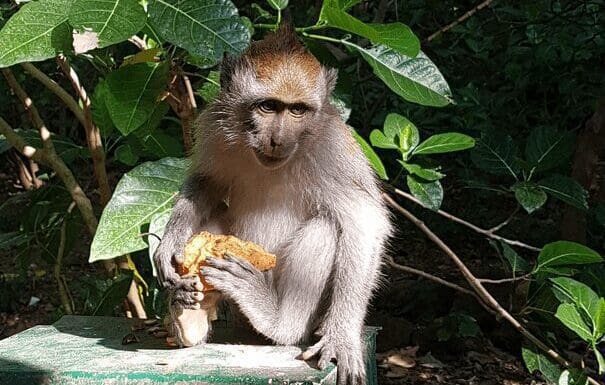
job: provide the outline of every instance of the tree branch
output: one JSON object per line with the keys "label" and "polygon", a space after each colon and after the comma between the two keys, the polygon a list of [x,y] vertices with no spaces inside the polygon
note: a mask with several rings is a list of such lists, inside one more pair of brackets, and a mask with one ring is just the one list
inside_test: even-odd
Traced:
{"label": "tree branch", "polygon": [[65,104],[73,113],[81,124],[85,127],[85,119],[83,111],[78,104],[75,99],[56,82],[40,70],[30,63],[21,63],[21,65],[27,73],[37,80],[62,100]]}
{"label": "tree branch", "polygon": [[431,41],[443,33],[449,30],[457,25],[461,23],[473,15],[478,11],[490,5],[494,0],[486,0],[471,9],[454,21],[443,27],[429,36],[426,40]]}
{"label": "tree branch", "polygon": [[88,146],[93,162],[93,168],[99,189],[101,207],[104,207],[111,197],[111,190],[108,181],[105,163],[105,154],[99,129],[94,123],[92,117],[91,102],[85,89],[81,84],[77,74],[70,65],[65,56],[59,54],[57,61],[62,70],[70,81],[80,100],[81,100],[84,119],[82,123],[84,127]]}
{"label": "tree branch", "polygon": [[[481,299],[481,301],[491,308],[502,318],[506,320],[518,331],[526,338],[562,366],[567,368],[571,368],[571,363],[535,336],[507,311],[498,302],[485,288],[464,263],[449,247],[418,218],[410,212],[398,204],[395,200],[385,193],[383,197],[388,204],[395,209],[416,226],[448,256],[453,261],[469,284]],[[589,378],[590,383],[598,384],[597,380]]]}
{"label": "tree branch", "polygon": [[[501,241],[510,245],[521,247],[533,251],[539,252],[541,249],[516,240],[512,240],[493,233],[498,230],[510,221],[511,217],[501,224],[489,230],[484,229],[442,210],[437,210],[436,213],[448,219],[465,226],[489,238]],[[396,188],[392,190],[398,195],[421,206],[425,207],[420,201],[410,194]]]}

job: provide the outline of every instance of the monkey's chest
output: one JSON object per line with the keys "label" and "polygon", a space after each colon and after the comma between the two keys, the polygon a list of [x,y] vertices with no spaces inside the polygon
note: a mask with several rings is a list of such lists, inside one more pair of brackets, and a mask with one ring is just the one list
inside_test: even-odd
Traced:
{"label": "monkey's chest", "polygon": [[240,238],[260,244],[269,252],[278,254],[282,246],[288,242],[294,232],[300,227],[304,217],[304,208],[295,199],[285,197],[280,194],[267,194],[263,196],[252,197],[248,195],[237,196],[237,194],[230,197],[228,213],[230,225],[230,233]]}

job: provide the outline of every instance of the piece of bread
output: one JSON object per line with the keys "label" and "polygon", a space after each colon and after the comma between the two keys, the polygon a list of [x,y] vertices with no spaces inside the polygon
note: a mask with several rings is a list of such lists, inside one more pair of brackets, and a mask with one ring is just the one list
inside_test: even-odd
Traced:
{"label": "piece of bread", "polygon": [[204,265],[206,257],[222,258],[227,254],[231,254],[237,257],[248,260],[251,264],[261,271],[268,270],[276,266],[276,256],[267,252],[260,246],[254,243],[242,240],[232,235],[217,235],[205,231],[193,236],[187,243],[184,250],[184,261],[179,267],[179,275],[192,274],[198,274],[202,281],[204,287],[203,292],[214,290],[212,286],[206,283],[200,271],[200,267]]}

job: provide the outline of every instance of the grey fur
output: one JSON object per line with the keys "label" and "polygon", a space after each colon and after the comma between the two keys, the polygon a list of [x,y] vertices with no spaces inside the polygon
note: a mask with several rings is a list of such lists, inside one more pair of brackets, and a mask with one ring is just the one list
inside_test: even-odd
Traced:
{"label": "grey fur", "polygon": [[[255,115],[252,102],[271,93],[271,86],[256,79],[247,60],[230,61],[228,85],[217,101],[201,114],[197,123],[199,128],[190,177],[183,187],[160,245],[154,257],[162,282],[181,299],[180,306],[189,306],[194,288],[188,280],[177,275],[173,265],[182,259],[183,245],[193,233],[203,228],[234,235],[260,244],[278,256],[277,267],[269,274],[260,273],[247,262],[236,258],[212,259],[202,271],[207,281],[236,303],[256,330],[279,344],[307,343],[316,335],[320,340],[304,354],[305,360],[316,355],[322,368],[331,360],[338,360],[338,384],[365,384],[365,368],[361,335],[369,299],[377,284],[384,246],[391,232],[389,215],[382,199],[377,179],[351,133],[328,100],[335,78],[335,73],[322,68],[318,79],[309,79],[309,98],[303,101],[312,107],[301,122],[281,122],[278,128]],[[254,153],[265,148],[260,137],[269,130],[297,130],[292,137],[298,145],[285,164],[275,168],[263,166]],[[223,206],[222,201],[228,201],[228,209]]]}

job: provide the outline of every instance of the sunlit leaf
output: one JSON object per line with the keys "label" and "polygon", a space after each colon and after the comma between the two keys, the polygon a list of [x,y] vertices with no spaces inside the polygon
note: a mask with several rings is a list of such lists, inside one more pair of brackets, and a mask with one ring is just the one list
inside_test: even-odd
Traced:
{"label": "sunlit leaf", "polygon": [[532,182],[519,182],[512,186],[512,190],[514,191],[516,199],[526,211],[530,214],[544,205],[547,200],[547,194],[536,184]]}
{"label": "sunlit leaf", "polygon": [[353,130],[352,132],[355,139],[360,146],[361,149],[369,161],[370,164],[379,177],[384,180],[388,180],[388,176],[385,168],[382,162],[378,156],[369,144],[358,134]]}
{"label": "sunlit leaf", "polygon": [[557,382],[562,372],[557,363],[556,363],[542,353],[538,351],[538,349],[532,346],[533,347],[522,347],[522,357],[529,372],[533,373],[537,371],[542,374],[545,378],[553,384]]}
{"label": "sunlit leaf", "polygon": [[92,243],[89,261],[94,262],[99,260],[110,259],[132,252],[147,248],[147,244],[141,234],[154,215],[171,210],[181,185],[183,183],[189,162],[185,159],[165,158],[155,162],[147,162],[140,165],[125,174],[119,182],[111,199],[105,208],[101,217],[98,228]]}
{"label": "sunlit leaf", "polygon": [[446,176],[442,172],[441,174],[438,167],[428,168],[430,167],[424,167],[418,164],[414,164],[405,162],[400,160],[397,161],[410,173],[417,176],[425,180],[429,181],[433,181],[438,180]]}
{"label": "sunlit leaf", "polygon": [[575,264],[582,264],[599,263],[604,259],[595,251],[583,245],[574,242],[566,241],[558,241],[545,245],[542,249],[538,257],[536,270],[547,267]]}
{"label": "sunlit leaf", "polygon": [[557,309],[555,316],[558,319],[567,327],[576,333],[579,337],[588,342],[592,339],[592,334],[589,326],[585,323],[580,314],[574,305],[569,303],[562,303]]}
{"label": "sunlit leaf", "polygon": [[475,145],[475,140],[469,136],[459,133],[452,132],[450,133],[445,133],[433,135],[422,142],[413,150],[413,155],[418,155],[435,154],[459,151],[471,148]]}
{"label": "sunlit leaf", "polygon": [[76,30],[81,32],[85,31],[95,33],[98,40],[97,48],[101,48],[124,41],[141,30],[145,24],[147,17],[146,12],[137,0],[73,0],[69,13],[69,23]]}
{"label": "sunlit leaf", "polygon": [[441,205],[443,198],[443,189],[439,181],[424,182],[411,175],[407,175],[407,184],[409,189],[413,196],[420,200],[425,207],[435,211],[438,210]]}

